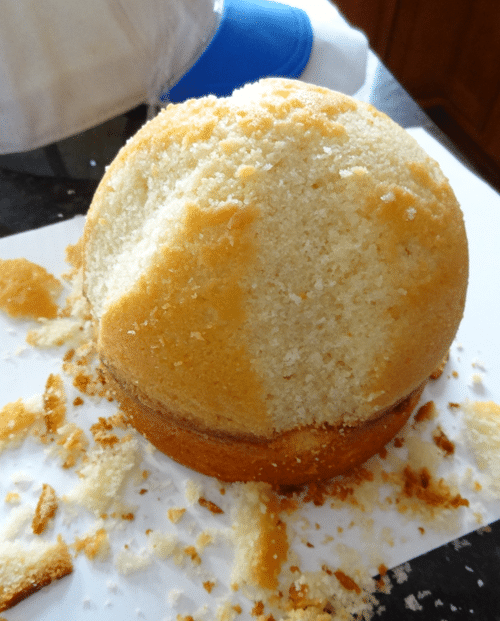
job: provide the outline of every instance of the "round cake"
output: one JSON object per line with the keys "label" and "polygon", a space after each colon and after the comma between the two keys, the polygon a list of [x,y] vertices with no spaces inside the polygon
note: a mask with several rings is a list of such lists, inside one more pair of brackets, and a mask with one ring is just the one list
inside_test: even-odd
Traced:
{"label": "round cake", "polygon": [[105,372],[132,424],[163,452],[191,468],[227,481],[264,480],[276,485],[297,485],[343,473],[380,451],[407,421],[427,380],[446,355],[463,315],[468,274],[468,252],[462,212],[443,172],[408,133],[376,109],[337,92],[293,80],[270,78],[243,87],[227,98],[206,97],[166,107],[123,147],[99,184],[87,218],[84,235],[84,288],[96,324],[96,347]]}

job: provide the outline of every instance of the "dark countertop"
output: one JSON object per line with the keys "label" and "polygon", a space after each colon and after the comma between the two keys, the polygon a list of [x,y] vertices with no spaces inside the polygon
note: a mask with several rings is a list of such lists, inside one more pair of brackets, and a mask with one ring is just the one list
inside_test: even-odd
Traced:
{"label": "dark countertop", "polygon": [[146,105],[139,107],[78,135],[30,152],[5,155],[0,155],[0,237],[37,228],[82,214],[86,214],[96,188],[107,166],[127,139],[136,132],[146,119],[147,111]]}

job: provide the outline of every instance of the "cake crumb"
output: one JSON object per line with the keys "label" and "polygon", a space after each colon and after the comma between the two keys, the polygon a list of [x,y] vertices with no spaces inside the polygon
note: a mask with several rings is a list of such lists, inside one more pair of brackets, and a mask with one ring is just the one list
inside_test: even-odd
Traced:
{"label": "cake crumb", "polygon": [[44,318],[51,319],[55,318],[58,313],[57,299],[63,291],[62,283],[44,268],[24,258],[14,259],[0,260],[0,308],[13,318],[34,319]]}
{"label": "cake crumb", "polygon": [[160,559],[164,559],[173,555],[176,551],[179,540],[176,535],[169,533],[163,533],[156,531],[152,531],[149,536],[149,546],[153,553]]}
{"label": "cake crumb", "polygon": [[128,575],[146,568],[150,566],[152,562],[151,556],[144,549],[137,553],[125,548],[118,552],[115,558],[115,568],[121,575]]}
{"label": "cake crumb", "polygon": [[98,517],[115,501],[126,479],[136,463],[137,457],[138,443],[137,439],[127,435],[111,446],[105,445],[97,445],[88,455],[87,461],[80,471],[81,481],[69,492],[62,498],[69,503],[74,503],[85,507],[91,511]]}
{"label": "cake crumb", "polygon": [[448,457],[454,454],[455,450],[455,446],[453,442],[451,442],[439,425],[432,436],[434,442],[444,453]]}
{"label": "cake crumb", "polygon": [[209,581],[205,581],[204,583],[203,581],[203,586],[208,593],[211,593],[216,584],[215,582]]}
{"label": "cake crumb", "polygon": [[200,565],[202,561],[195,547],[193,546],[188,546],[184,548],[184,554],[190,558],[194,565]]}
{"label": "cake crumb", "polygon": [[66,403],[64,385],[62,378],[59,374],[50,374],[47,380],[43,397],[44,415],[47,431],[49,433],[55,433],[59,427],[64,424],[66,415]]}
{"label": "cake crumb", "polygon": [[39,539],[26,544],[16,541],[0,541],[0,612],[8,609],[55,580],[60,579],[69,574],[74,570],[68,547],[59,534],[57,543],[49,543]]}
{"label": "cake crumb", "polygon": [[437,415],[437,409],[433,401],[429,401],[420,407],[415,415],[414,420],[415,423],[419,423],[425,421],[433,420]]}
{"label": "cake crumb", "polygon": [[479,468],[486,477],[491,488],[500,491],[500,406],[492,401],[466,401],[460,406],[464,416],[465,428],[464,434],[467,443],[473,453]]}
{"label": "cake crumb", "polygon": [[200,484],[191,479],[186,482],[185,491],[185,497],[189,505],[193,505],[197,503],[200,498],[202,493],[202,489]]}
{"label": "cake crumb", "polygon": [[203,552],[204,549],[214,541],[214,537],[210,532],[206,531],[202,531],[197,537],[195,545],[198,552]]}
{"label": "cake crumb", "polygon": [[170,522],[174,524],[176,524],[180,521],[184,514],[185,514],[186,510],[185,508],[173,507],[174,508],[169,508],[167,512],[167,516]]}
{"label": "cake crumb", "polygon": [[223,514],[224,512],[220,507],[211,501],[208,500],[203,497],[198,498],[198,504],[203,507],[209,510],[211,513],[216,514]]}
{"label": "cake crumb", "polygon": [[32,523],[32,529],[34,534],[40,535],[45,531],[50,520],[54,517],[58,507],[58,503],[55,490],[49,484],[43,484],[43,488],[37,505]]}
{"label": "cake crumb", "polygon": [[5,497],[4,501],[9,504],[20,504],[21,500],[19,493],[15,492],[8,492]]}
{"label": "cake crumb", "polygon": [[41,402],[27,402],[20,398],[17,401],[6,404],[0,411],[0,442],[24,437],[35,423],[42,418],[43,414]]}
{"label": "cake crumb", "polygon": [[419,611],[423,610],[423,608],[421,604],[420,605],[416,598],[413,594],[406,596],[405,600],[405,605],[407,609],[414,611]]}
{"label": "cake crumb", "polygon": [[76,537],[74,542],[71,547],[75,550],[76,555],[83,551],[86,556],[89,560],[99,559],[100,560],[105,560],[109,555],[111,549],[109,541],[109,537],[107,532],[104,528],[100,528],[93,532],[81,538]]}

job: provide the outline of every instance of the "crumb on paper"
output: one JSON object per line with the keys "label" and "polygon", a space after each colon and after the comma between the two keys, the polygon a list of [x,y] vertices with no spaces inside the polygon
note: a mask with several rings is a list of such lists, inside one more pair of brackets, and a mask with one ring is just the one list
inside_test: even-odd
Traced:
{"label": "crumb on paper", "polygon": [[103,446],[97,445],[88,455],[88,461],[80,470],[81,481],[69,492],[62,498],[69,503],[74,503],[85,507],[99,517],[113,502],[119,494],[121,488],[137,461],[138,440],[130,436],[124,436],[118,443],[111,446]]}
{"label": "crumb on paper", "polygon": [[38,539],[27,544],[17,541],[0,541],[0,612],[8,609],[53,581],[64,577],[73,571],[73,566],[71,557],[68,547],[60,535],[56,543],[42,541]]}
{"label": "crumb on paper", "polygon": [[43,486],[42,492],[39,499],[32,522],[32,529],[34,534],[41,535],[46,529],[51,519],[54,517],[58,507],[57,495],[53,487],[44,483]]}
{"label": "crumb on paper", "polygon": [[467,401],[460,405],[464,416],[465,427],[464,436],[475,457],[479,469],[488,476],[488,481],[492,487],[500,490],[500,406],[492,401]]}
{"label": "crumb on paper", "polygon": [[5,503],[16,505],[21,503],[21,497],[19,493],[15,492],[8,492],[5,497],[4,502],[5,500]]}
{"label": "crumb on paper", "polygon": [[41,326],[28,331],[26,341],[30,345],[42,349],[47,349],[60,346],[67,344],[79,345],[89,339],[91,328],[90,323],[84,325],[77,319],[69,317],[59,317],[49,320],[40,320]]}
{"label": "crumb on paper", "polygon": [[116,555],[114,565],[118,573],[122,575],[128,575],[146,568],[150,566],[152,562],[152,559],[149,553],[145,550],[141,550],[137,552],[122,548]]}
{"label": "crumb on paper", "polygon": [[30,400],[17,399],[17,401],[6,404],[0,411],[0,449],[1,451],[2,442],[12,440],[21,439],[27,434],[32,426],[43,418],[43,406],[41,397],[36,396]]}
{"label": "crumb on paper", "polygon": [[63,380],[59,374],[50,374],[47,380],[43,397],[44,415],[47,431],[49,433],[54,433],[65,422],[66,414],[66,398]]}
{"label": "crumb on paper", "polygon": [[21,470],[16,472],[11,475],[11,479],[14,484],[23,490],[27,490],[33,485],[34,479],[32,475],[25,471]]}
{"label": "crumb on paper", "polygon": [[198,504],[203,507],[209,510],[211,513],[216,514],[223,514],[224,512],[220,507],[211,501],[204,498],[205,497],[200,497],[198,500]]}
{"label": "crumb on paper", "polygon": [[34,514],[34,507],[29,504],[22,504],[14,507],[14,508],[10,513],[6,521],[2,525],[2,540],[12,540],[18,537],[28,529],[28,525],[31,525]]}
{"label": "crumb on paper", "polygon": [[170,522],[174,523],[172,524],[177,524],[181,519],[187,510],[184,508],[176,507],[172,507],[167,510],[167,516]]}
{"label": "crumb on paper", "polygon": [[170,533],[164,533],[157,531],[152,531],[149,535],[149,539],[148,543],[151,550],[158,558],[165,559],[171,556],[176,552],[179,542],[177,535]]}
{"label": "crumb on paper", "polygon": [[480,373],[475,373],[471,375],[470,381],[470,385],[475,389],[479,389],[483,388],[483,375]]}
{"label": "crumb on paper", "polygon": [[208,531],[206,530],[199,533],[195,543],[196,548],[199,553],[202,553],[206,547],[214,542],[215,537],[212,531]]}
{"label": "crumb on paper", "polygon": [[111,550],[108,533],[105,528],[101,527],[100,526],[82,537],[76,537],[74,542],[71,547],[75,550],[76,555],[83,551],[85,555],[90,561],[95,559],[103,561],[108,558]]}
{"label": "crumb on paper", "polygon": [[185,491],[185,497],[188,504],[192,506],[198,502],[202,494],[202,487],[200,483],[190,479],[186,482]]}
{"label": "crumb on paper", "polygon": [[63,289],[62,283],[44,268],[24,258],[4,260],[0,259],[0,309],[15,318],[31,319],[46,318],[51,319],[56,317],[58,313],[58,307],[57,300]]}

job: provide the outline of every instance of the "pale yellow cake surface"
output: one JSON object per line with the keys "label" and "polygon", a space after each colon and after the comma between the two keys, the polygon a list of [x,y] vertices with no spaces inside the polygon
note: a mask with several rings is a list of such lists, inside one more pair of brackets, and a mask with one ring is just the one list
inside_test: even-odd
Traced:
{"label": "pale yellow cake surface", "polygon": [[419,387],[445,356],[462,316],[467,280],[467,244],[461,210],[447,181],[438,166],[404,130],[370,106],[343,95],[292,80],[267,79],[239,90],[230,98],[207,97],[166,108],[131,139],[110,166],[95,195],[85,227],[85,289],[98,329],[98,352],[109,371],[127,392],[148,406],[167,412],[173,422],[231,436],[267,438],[305,425],[357,425],[372,419]]}

